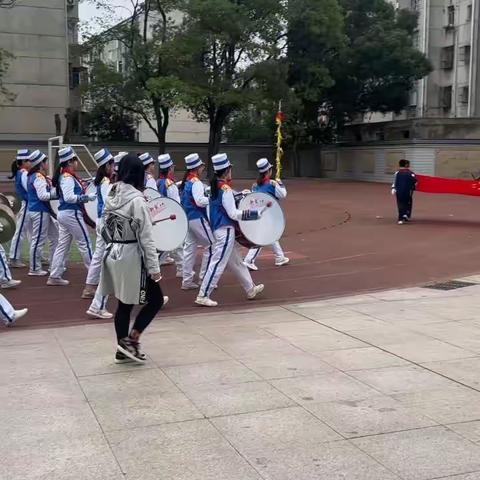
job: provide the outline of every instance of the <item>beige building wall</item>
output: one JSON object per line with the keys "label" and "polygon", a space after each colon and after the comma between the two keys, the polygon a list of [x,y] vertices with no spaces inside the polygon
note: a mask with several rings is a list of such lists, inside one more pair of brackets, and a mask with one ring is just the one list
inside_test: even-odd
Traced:
{"label": "beige building wall", "polygon": [[18,0],[13,8],[0,9],[0,46],[15,56],[7,73],[4,85],[17,97],[12,101],[0,97],[0,140],[43,140],[55,134],[54,115],[58,113],[62,120],[69,102],[68,51],[66,16],[67,18],[66,0]]}

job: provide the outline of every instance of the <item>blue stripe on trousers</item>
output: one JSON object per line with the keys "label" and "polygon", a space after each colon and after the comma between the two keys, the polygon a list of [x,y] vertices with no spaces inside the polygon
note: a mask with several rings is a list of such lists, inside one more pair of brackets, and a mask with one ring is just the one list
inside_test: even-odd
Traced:
{"label": "blue stripe on trousers", "polygon": [[205,292],[205,296],[209,296],[207,294],[210,288],[211,284],[212,281],[216,273],[218,266],[224,258],[227,246],[228,246],[230,234],[230,229],[227,229],[227,234],[224,246],[223,247],[221,255],[213,270],[212,274],[208,282]]}
{"label": "blue stripe on trousers", "polygon": [[40,223],[39,230],[35,244],[33,256],[34,263],[33,266],[33,270],[35,271],[37,270],[36,265],[36,258],[38,245],[42,231],[43,221],[43,212],[40,212]]}
{"label": "blue stripe on trousers", "polygon": [[9,322],[13,322],[14,319],[9,317],[4,309],[2,305],[0,305],[0,313],[2,313]]}
{"label": "blue stripe on trousers", "polygon": [[252,264],[256,259],[261,250],[261,248],[257,248],[257,249],[252,259]]}
{"label": "blue stripe on trousers", "polygon": [[28,209],[28,202],[26,202],[24,212],[18,232],[17,240],[15,245],[13,259],[17,259],[17,254],[21,236],[22,236],[22,231],[24,227],[25,219]]}
{"label": "blue stripe on trousers", "polygon": [[3,255],[0,254],[0,262],[1,260],[2,267],[4,271],[5,278],[9,281],[13,278],[9,277],[7,267],[3,258]]}
{"label": "blue stripe on trousers", "polygon": [[87,245],[88,252],[90,260],[92,259],[92,252],[91,252],[89,239],[78,217],[78,210],[75,210],[75,217],[80,227]]}

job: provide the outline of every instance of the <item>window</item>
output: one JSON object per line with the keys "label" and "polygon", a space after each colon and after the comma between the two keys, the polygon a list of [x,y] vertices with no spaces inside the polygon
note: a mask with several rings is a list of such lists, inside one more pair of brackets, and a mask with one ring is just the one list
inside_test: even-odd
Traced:
{"label": "window", "polygon": [[450,46],[442,48],[441,53],[441,58],[440,63],[441,68],[446,70],[451,69],[453,68],[454,56],[454,46]]}
{"label": "window", "polygon": [[471,49],[470,45],[466,45],[462,47],[461,46],[459,53],[459,60],[465,65],[469,65],[470,63],[470,59]]}
{"label": "window", "polygon": [[447,26],[454,26],[455,22],[455,8],[453,5],[449,5],[447,11]]}
{"label": "window", "polygon": [[118,68],[117,66],[118,73],[123,73],[123,61],[121,60],[119,61],[118,62]]}
{"label": "window", "polygon": [[451,109],[452,99],[452,86],[450,85],[451,86],[441,87],[440,90],[440,107],[444,109],[445,111],[449,111]]}
{"label": "window", "polygon": [[472,18],[472,6],[471,4],[467,6],[466,22],[470,22]]}
{"label": "window", "polygon": [[462,104],[468,104],[469,98],[469,88],[468,86],[464,86],[459,89],[459,102]]}

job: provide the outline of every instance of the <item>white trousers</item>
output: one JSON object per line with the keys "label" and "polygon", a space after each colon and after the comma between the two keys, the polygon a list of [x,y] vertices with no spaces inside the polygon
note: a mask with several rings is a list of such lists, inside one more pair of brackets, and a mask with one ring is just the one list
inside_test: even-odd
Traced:
{"label": "white trousers", "polygon": [[[262,249],[261,247],[259,248],[254,248],[250,249],[245,257],[244,261],[247,263],[254,263],[261,251]],[[279,260],[284,258],[284,253],[278,241],[277,241],[270,245],[271,249],[272,248],[275,258],[275,260]]]}
{"label": "white trousers", "polygon": [[201,296],[209,297],[218,282],[226,267],[234,274],[247,294],[254,286],[249,270],[244,264],[241,256],[239,247],[235,242],[235,230],[232,226],[218,228],[214,233],[215,240],[212,257],[208,268],[203,279],[199,294]]}
{"label": "white trousers", "polygon": [[187,236],[183,250],[183,284],[189,284],[193,282],[194,272],[193,270],[196,258],[197,246],[201,245],[205,247],[202,259],[200,274],[200,278],[204,277],[205,273],[208,268],[213,251],[211,247],[215,243],[215,238],[212,232],[208,221],[202,218],[202,219],[189,220],[189,226]]}
{"label": "white trousers", "polygon": [[98,285],[100,280],[101,269],[106,246],[104,241],[101,235],[101,231],[102,225],[99,219],[96,228],[96,242],[95,251],[91,260],[86,280],[86,285]]}
{"label": "white trousers", "polygon": [[14,321],[15,319],[15,311],[13,307],[8,300],[4,296],[0,294],[0,318],[9,323]]}
{"label": "white trousers", "polygon": [[11,280],[12,276],[7,262],[6,253],[2,245],[0,245],[0,282],[6,282]]}
{"label": "white trousers", "polygon": [[58,213],[57,219],[59,226],[59,238],[58,245],[52,259],[50,275],[53,278],[61,278],[63,274],[64,268],[71,246],[72,240],[75,240],[79,251],[82,257],[85,266],[88,270],[92,257],[92,248],[87,228],[80,211],[76,210],[63,210]]}
{"label": "white trousers", "polygon": [[48,212],[30,212],[30,217],[32,225],[32,237],[30,247],[30,271],[38,271],[42,269],[42,252],[45,244],[48,238],[49,244],[49,252],[50,256],[49,261],[52,262],[54,253],[57,247],[59,234],[58,231],[58,225]]}
{"label": "white trousers", "polygon": [[98,285],[94,297],[89,308],[89,310],[91,310],[99,312],[105,310],[107,305],[108,297],[101,294],[101,291],[99,286]]}
{"label": "white trousers", "polygon": [[28,241],[31,231],[30,213],[28,210],[27,203],[24,201],[21,202],[21,207],[16,217],[16,228],[15,233],[11,241],[10,252],[9,256],[11,260],[20,260],[22,255],[22,248],[24,240]]}

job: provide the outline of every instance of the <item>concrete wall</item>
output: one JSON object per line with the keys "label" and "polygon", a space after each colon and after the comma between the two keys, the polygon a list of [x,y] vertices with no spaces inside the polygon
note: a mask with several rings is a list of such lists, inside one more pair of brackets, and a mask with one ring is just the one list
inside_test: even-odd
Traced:
{"label": "concrete wall", "polygon": [[63,118],[68,102],[69,91],[68,84],[68,56],[66,36],[66,7],[65,0],[18,0],[13,8],[0,10],[0,46],[15,55],[5,80],[5,87],[17,96],[12,102],[0,97],[0,139],[13,140],[26,140],[45,139],[55,134],[54,116],[57,112]]}

